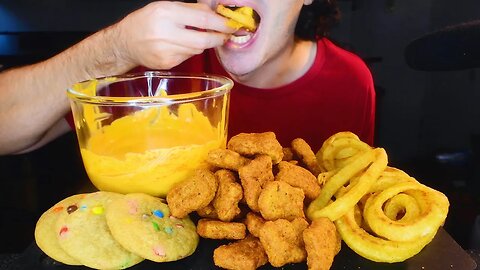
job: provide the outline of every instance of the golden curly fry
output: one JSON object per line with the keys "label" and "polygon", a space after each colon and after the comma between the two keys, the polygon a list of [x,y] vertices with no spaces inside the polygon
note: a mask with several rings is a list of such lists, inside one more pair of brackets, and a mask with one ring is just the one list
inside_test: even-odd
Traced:
{"label": "golden curly fry", "polygon": [[352,208],[343,216],[339,219],[335,221],[336,226],[344,242],[354,251],[363,257],[376,262],[385,262],[390,263],[401,262],[415,255],[423,249],[434,238],[436,231],[423,236],[413,241],[406,241],[404,242],[388,240],[371,235],[359,226],[356,222],[354,216],[354,209]]}
{"label": "golden curly fry", "polygon": [[384,210],[385,216],[394,221],[399,221],[403,222],[407,221],[411,221],[416,218],[420,214],[421,210],[417,202],[414,197],[406,194],[401,193],[394,196],[386,201],[384,206]]}
{"label": "golden curly fry", "polygon": [[[325,185],[321,191],[319,196],[309,206],[307,210],[307,216],[312,220],[321,217],[328,217],[332,221],[336,220],[345,214],[348,210],[353,208],[368,191],[378,178],[387,165],[387,156],[385,150],[380,147],[375,149],[366,151],[348,165],[339,170]],[[357,183],[349,187],[348,191],[343,195],[332,203],[328,204],[333,195],[351,179],[366,168],[366,170],[359,178]]]}
{"label": "golden curly fry", "polygon": [[[445,195],[439,192],[417,183],[399,183],[382,191],[374,195],[367,200],[364,211],[364,218],[368,223],[370,228],[378,235],[394,241],[414,241],[424,235],[435,233],[443,223],[447,216],[449,203]],[[385,202],[400,193],[406,194],[413,197],[419,205],[420,211],[419,215],[414,218],[409,216],[406,220],[393,220],[384,215],[383,208]]]}
{"label": "golden curly fry", "polygon": [[[312,220],[324,216],[333,220],[345,243],[358,254],[373,261],[390,263],[403,261],[415,255],[433,239],[439,227],[443,225],[448,212],[449,202],[445,195],[421,184],[406,173],[398,169],[386,166],[387,162],[386,152],[379,148],[373,149],[365,143],[361,142],[355,134],[348,132],[342,132],[331,136],[317,153],[317,160],[329,171],[319,174],[318,179],[320,183],[325,183],[319,197],[308,207],[307,214]],[[333,195],[336,198],[334,202],[330,202]],[[375,150],[377,154],[372,155]]]}
{"label": "golden curly fry", "polygon": [[326,140],[323,144],[320,150],[316,153],[317,160],[320,165],[324,170],[322,171],[331,171],[343,167],[358,155],[367,150],[371,148],[369,145],[359,140],[358,136],[353,133],[349,132],[340,132],[333,135]]}

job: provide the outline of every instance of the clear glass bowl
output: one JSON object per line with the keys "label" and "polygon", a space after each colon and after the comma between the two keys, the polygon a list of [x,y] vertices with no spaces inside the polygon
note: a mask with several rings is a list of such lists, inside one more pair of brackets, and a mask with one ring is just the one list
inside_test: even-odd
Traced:
{"label": "clear glass bowl", "polygon": [[138,74],[129,74],[95,79],[78,83],[66,90],[70,101],[81,154],[86,171],[93,184],[100,190],[124,193],[142,192],[163,198],[174,184],[187,178],[196,169],[206,165],[205,158],[210,150],[225,147],[227,135],[229,97],[233,82],[225,77],[202,74],[185,74],[158,72],[146,72]]}

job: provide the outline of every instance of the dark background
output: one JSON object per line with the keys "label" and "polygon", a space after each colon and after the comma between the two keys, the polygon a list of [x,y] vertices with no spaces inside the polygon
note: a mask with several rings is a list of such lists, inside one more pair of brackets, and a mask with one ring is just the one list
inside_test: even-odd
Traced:
{"label": "dark background", "polygon": [[[340,4],[343,15],[342,22],[332,31],[332,39],[340,45],[362,57],[371,69],[375,81],[378,99],[376,146],[385,147],[388,153],[391,165],[401,168],[422,182],[446,193],[451,202],[450,212],[445,225],[447,231],[466,249],[480,247],[480,237],[474,229],[475,216],[480,213],[480,194],[478,190],[480,178],[479,164],[480,118],[480,74],[478,69],[443,72],[415,71],[407,66],[404,57],[404,48],[413,40],[422,35],[449,25],[480,18],[480,2],[476,0],[453,1],[449,0],[342,0]],[[21,252],[33,239],[33,231],[37,218],[54,203],[71,194],[87,190],[90,185],[83,168],[74,133],[70,133],[37,151],[24,155],[0,157],[0,200],[2,212],[0,227],[0,252]],[[59,52],[93,32],[118,20],[129,12],[150,2],[137,0],[0,0],[0,70],[39,61]]]}

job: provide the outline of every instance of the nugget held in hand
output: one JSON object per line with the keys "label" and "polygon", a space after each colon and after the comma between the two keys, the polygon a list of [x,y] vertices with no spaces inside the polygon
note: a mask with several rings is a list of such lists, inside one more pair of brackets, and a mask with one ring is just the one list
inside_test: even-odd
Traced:
{"label": "nugget held in hand", "polygon": [[250,31],[255,31],[257,27],[257,24],[254,18],[254,12],[252,8],[247,6],[242,7],[232,10],[222,5],[217,5],[216,12],[225,17],[230,19],[226,22],[228,26],[236,29],[244,28]]}
{"label": "nugget held in hand", "polygon": [[254,211],[259,211],[258,204],[258,197],[259,197],[263,187],[266,183],[274,180],[274,176],[272,170],[272,161],[270,157],[266,155],[261,155],[256,158],[244,166],[239,169],[239,175],[243,189],[244,193],[244,197],[248,206]]}
{"label": "nugget held in hand", "polygon": [[341,238],[336,229],[334,223],[327,218],[320,218],[313,221],[308,228],[303,231],[303,237],[307,254],[307,261],[308,269],[321,270],[329,270],[336,254],[340,251],[341,245]]}
{"label": "nugget held in hand", "polygon": [[313,200],[319,196],[320,190],[320,186],[317,179],[311,172],[304,168],[290,163],[291,162],[281,161],[278,165],[279,171],[275,177],[275,181],[282,181],[287,183],[294,187],[300,188],[304,191],[305,195],[308,199]]}
{"label": "nugget held in hand", "polygon": [[200,169],[195,171],[194,175],[190,178],[174,186],[167,195],[167,201],[171,211],[172,215],[178,218],[183,218],[192,212],[208,206],[213,199],[214,199],[218,184],[215,175],[207,169]]}
{"label": "nugget held in hand", "polygon": [[302,232],[308,227],[308,223],[305,219],[299,218],[290,222],[284,219],[279,219],[275,221],[267,221],[261,229],[260,232],[260,240],[268,257],[270,264],[275,267],[280,267],[290,263],[296,263],[303,262],[306,258],[306,253],[304,245]]}
{"label": "nugget held in hand", "polygon": [[200,236],[204,238],[215,239],[230,239],[237,240],[245,238],[246,234],[246,228],[245,224],[236,222],[224,222],[216,220],[204,219],[199,219],[197,226],[197,232]]}
{"label": "nugget held in hand", "polygon": [[215,176],[217,177],[218,184],[218,188],[215,197],[213,201],[213,205],[219,219],[223,221],[230,221],[234,219],[241,211],[238,205],[243,196],[243,192],[242,188],[240,184],[236,182],[236,177],[234,173],[228,170],[221,169],[215,172]]}
{"label": "nugget held in hand", "polygon": [[261,215],[267,220],[285,219],[290,220],[297,218],[305,218],[304,210],[304,206],[303,202],[305,197],[302,189],[293,187],[285,182],[274,181],[268,183],[262,191],[258,200],[258,205]]}
{"label": "nugget held in hand", "polygon": [[207,162],[212,165],[221,168],[228,169],[236,171],[242,166],[246,164],[251,160],[242,156],[238,153],[231,150],[225,149],[216,149],[210,151],[207,156]]}
{"label": "nugget held in hand", "polygon": [[238,241],[227,245],[223,245],[219,247],[214,250],[214,256],[213,256],[215,265],[225,269],[238,269],[253,270],[267,263],[268,259],[262,245],[258,239],[250,235],[243,239]]}
{"label": "nugget held in hand", "polygon": [[241,133],[231,138],[228,143],[227,148],[240,154],[246,156],[253,156],[261,154],[265,154],[270,156],[272,160],[273,164],[278,164],[282,160],[283,156],[283,149],[281,145],[276,138],[275,133],[271,132],[265,132],[263,133]]}

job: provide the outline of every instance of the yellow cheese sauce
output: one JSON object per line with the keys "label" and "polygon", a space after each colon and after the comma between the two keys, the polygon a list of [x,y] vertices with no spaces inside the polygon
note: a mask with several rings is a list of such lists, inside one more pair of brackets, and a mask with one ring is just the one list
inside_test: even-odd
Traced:
{"label": "yellow cheese sauce", "polygon": [[[101,190],[125,193],[141,192],[164,197],[174,184],[187,178],[193,170],[202,166],[206,166],[205,159],[209,151],[216,148],[225,147],[226,135],[220,123],[218,127],[213,126],[205,115],[197,110],[193,104],[181,104],[176,113],[171,112],[168,107],[150,107],[115,120],[109,125],[96,130],[95,123],[89,123],[91,135],[86,144],[81,150],[84,165],[91,181],[97,188]],[[103,114],[91,112],[91,121],[97,121]]]}

